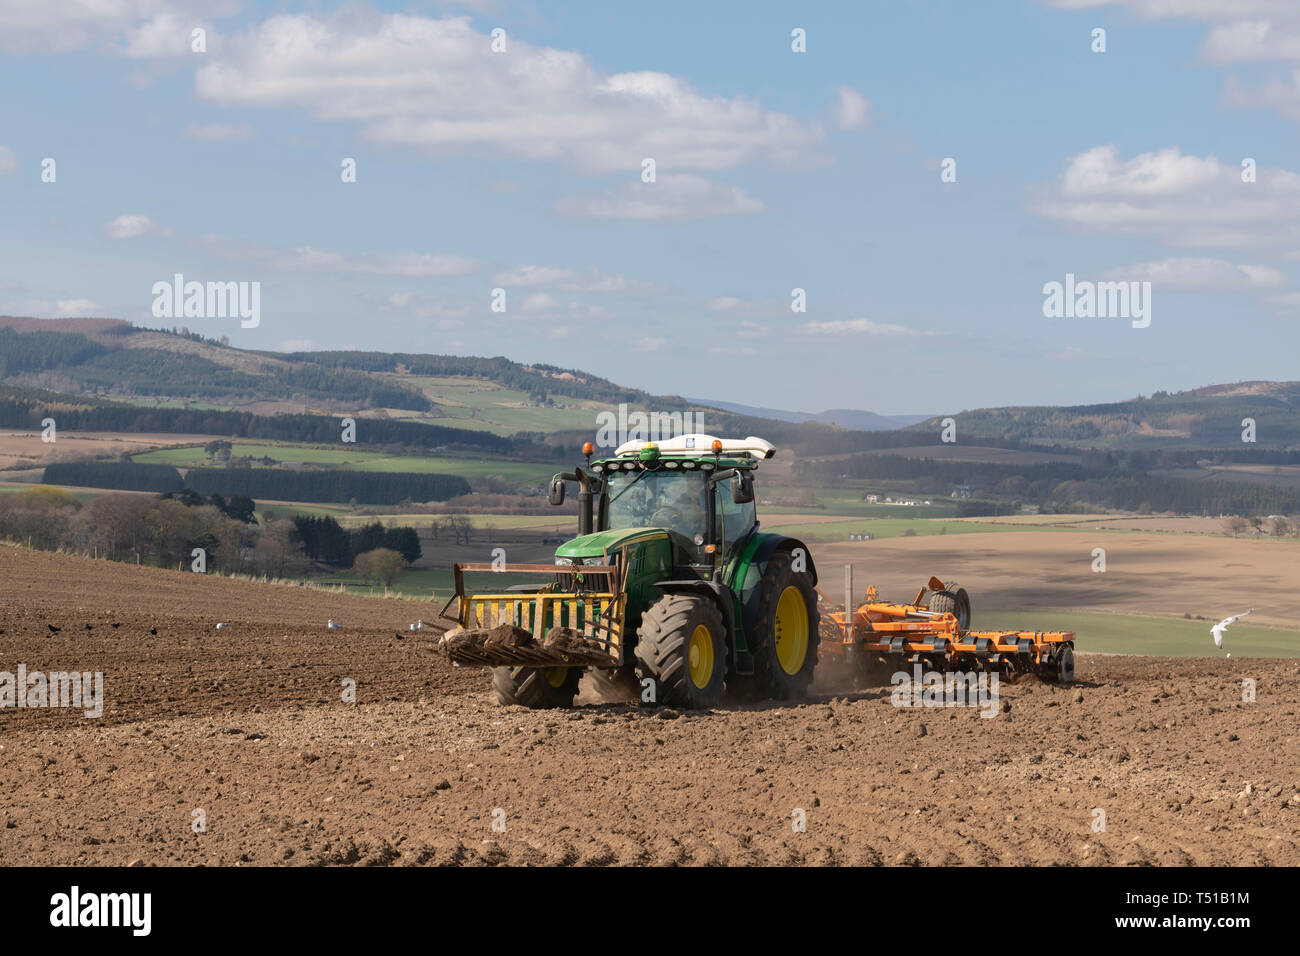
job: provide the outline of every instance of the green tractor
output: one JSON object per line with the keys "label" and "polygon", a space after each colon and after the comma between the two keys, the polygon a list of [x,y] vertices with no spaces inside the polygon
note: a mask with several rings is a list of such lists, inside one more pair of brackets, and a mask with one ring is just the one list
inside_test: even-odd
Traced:
{"label": "green tractor", "polygon": [[[456,627],[442,639],[451,659],[461,666],[490,666],[499,702],[536,708],[572,706],[584,671],[604,696],[689,708],[707,708],[719,703],[724,691],[738,700],[793,698],[808,690],[818,660],[819,630],[815,568],[807,546],[795,538],[760,531],[754,503],[754,472],[776,449],[763,439],[723,440],[697,433],[659,442],[627,441],[610,457],[591,461],[592,445],[583,446],[587,465],[553,477],[549,498],[552,505],[563,504],[569,482],[578,485],[578,535],[556,549],[554,565],[455,564],[455,593],[442,615],[457,601]],[[465,594],[465,572],[505,572],[552,576],[548,583],[525,584],[488,594]]]}

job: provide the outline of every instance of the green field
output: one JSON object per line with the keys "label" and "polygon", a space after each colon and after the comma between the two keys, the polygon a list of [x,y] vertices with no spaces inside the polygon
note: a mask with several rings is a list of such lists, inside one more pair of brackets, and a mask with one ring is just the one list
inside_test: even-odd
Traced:
{"label": "green field", "polygon": [[1027,610],[982,610],[977,607],[971,626],[978,630],[1006,628],[1010,629],[1075,631],[1076,649],[1082,652],[1118,653],[1176,657],[1221,656],[1228,652],[1236,657],[1300,657],[1300,631],[1290,631],[1239,624],[1227,631],[1221,651],[1214,646],[1210,630],[1212,622],[1081,611]]}
{"label": "green field", "polygon": [[186,408],[194,410],[215,411],[231,411],[235,406],[229,405],[215,404],[207,402],[178,399],[159,399],[136,396],[114,396],[114,400],[130,405],[152,408]]}
{"label": "green field", "polygon": [[[558,464],[507,460],[495,460],[447,455],[420,455],[398,456],[347,448],[288,444],[234,442],[232,449],[232,457],[269,458],[277,462],[296,462],[306,464],[325,465],[360,471],[444,474],[459,475],[471,481],[491,476],[512,483],[543,484],[561,468]],[[134,462],[164,464],[183,468],[213,466],[212,462],[201,445],[147,451],[132,457]],[[267,467],[256,463],[252,467]]]}
{"label": "green field", "polygon": [[[28,483],[5,483],[0,485],[0,494],[19,493],[37,487],[50,487]],[[84,503],[109,492],[68,491],[65,487],[60,490],[66,491],[81,502]]]}
{"label": "green field", "polygon": [[[848,517],[885,517],[904,516],[921,518],[955,516],[957,508],[956,500],[900,492],[899,497],[932,501],[931,505],[904,506],[879,503],[872,503],[861,500],[863,492],[859,489],[828,489],[815,492],[816,506],[760,505],[760,513],[818,514],[841,515]],[[760,493],[760,503],[764,496]]]}
{"label": "green field", "polygon": [[[558,513],[554,515],[502,515],[480,514],[466,515],[474,528],[481,530],[490,527],[500,530],[549,529],[559,527],[567,532],[568,536],[576,535],[577,521],[576,516]],[[446,516],[439,514],[348,514],[346,518],[340,518],[340,523],[345,527],[354,527],[379,522],[387,526],[406,526],[425,529]]]}
{"label": "green field", "polygon": [[[410,598],[429,599],[440,609],[454,591],[454,580],[451,566],[441,568],[408,570],[401,573],[389,591]],[[370,596],[383,596],[386,589],[366,584],[351,571],[310,578],[312,583],[327,586],[342,585],[347,592]],[[484,574],[469,575],[466,590],[470,593],[488,593],[494,589],[490,582],[494,575]],[[544,583],[546,578],[515,574],[508,576],[508,586],[530,583]],[[423,617],[427,623],[434,618],[431,612]]]}
{"label": "green field", "polygon": [[551,397],[565,408],[529,407],[529,392],[510,389],[478,378],[391,375],[386,377],[405,386],[418,388],[439,406],[436,416],[412,416],[411,420],[428,421],[449,426],[482,430],[504,435],[522,431],[539,432],[588,429],[594,434],[597,428],[597,413],[610,407],[598,402],[571,398],[561,395],[563,382],[556,382],[557,392]]}
{"label": "green field", "polygon": [[[1059,532],[1058,528],[1005,525],[936,518],[846,518],[842,520],[800,523],[767,522],[763,528],[814,541],[847,540],[849,534],[871,533],[875,539],[904,537],[910,531],[916,536],[965,534],[987,532],[1028,531]],[[769,519],[777,515],[768,512]]]}
{"label": "green field", "polygon": [[[402,572],[389,591],[410,598],[435,598],[440,602],[445,601],[452,593],[454,586],[452,571],[449,567],[445,569],[413,569]],[[347,592],[369,596],[383,596],[386,589],[366,584],[358,575],[349,570],[327,575],[310,577],[310,581],[314,584],[327,586],[342,585]],[[431,613],[424,618],[427,622],[434,617]]]}

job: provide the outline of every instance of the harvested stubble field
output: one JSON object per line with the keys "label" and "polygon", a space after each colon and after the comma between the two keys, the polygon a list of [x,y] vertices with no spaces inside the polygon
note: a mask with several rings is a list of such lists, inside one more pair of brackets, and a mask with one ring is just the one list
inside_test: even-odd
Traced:
{"label": "harvested stubble field", "polygon": [[[436,633],[406,631],[431,605],[226,580],[0,547],[0,670],[103,670],[106,710],[98,720],[65,711],[0,709],[0,856],[7,864],[716,864],[1300,864],[1300,745],[1293,735],[1300,706],[1300,661],[1079,656],[1079,683],[1070,689],[1026,680],[1002,686],[1003,709],[991,720],[974,709],[912,710],[892,707],[886,690],[820,695],[803,702],[687,713],[596,703],[567,712],[502,709],[489,697],[487,672],[452,668],[435,649]],[[341,681],[356,679],[358,703],[341,702]],[[1242,703],[1242,678],[1257,680],[1257,702]],[[1093,808],[1107,811],[1106,832],[1092,832]],[[791,829],[795,808],[806,811],[807,832]],[[206,832],[191,829],[196,808],[205,812]],[[491,829],[496,809],[504,810],[505,833]]]}

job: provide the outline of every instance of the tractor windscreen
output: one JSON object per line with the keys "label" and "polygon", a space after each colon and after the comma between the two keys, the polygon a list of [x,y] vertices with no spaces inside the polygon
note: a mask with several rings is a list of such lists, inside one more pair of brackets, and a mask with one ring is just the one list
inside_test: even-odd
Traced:
{"label": "tractor windscreen", "polygon": [[705,531],[707,524],[706,474],[700,471],[668,470],[611,472],[608,477],[608,490],[604,529],[611,530],[646,527],[664,528],[689,540]]}

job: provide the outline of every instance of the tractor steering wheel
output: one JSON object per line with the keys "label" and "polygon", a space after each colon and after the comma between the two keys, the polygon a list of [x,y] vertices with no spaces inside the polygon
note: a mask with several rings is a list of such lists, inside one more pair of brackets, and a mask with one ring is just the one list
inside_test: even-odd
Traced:
{"label": "tractor steering wheel", "polygon": [[[666,527],[673,524],[685,522],[685,515],[678,509],[669,505],[661,505],[654,510],[650,518],[651,525],[655,527]],[[662,520],[661,515],[668,515],[668,520]]]}

